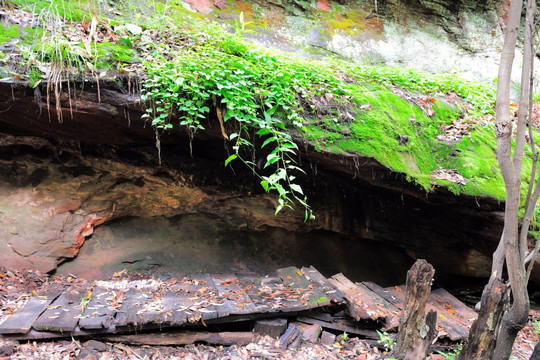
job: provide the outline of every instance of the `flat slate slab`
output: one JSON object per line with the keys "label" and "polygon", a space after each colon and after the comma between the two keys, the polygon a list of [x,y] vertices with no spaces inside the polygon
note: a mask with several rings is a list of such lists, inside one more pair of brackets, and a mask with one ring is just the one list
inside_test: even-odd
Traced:
{"label": "flat slate slab", "polygon": [[83,311],[81,298],[87,295],[85,295],[76,290],[71,290],[65,292],[55,299],[37,319],[33,324],[32,327],[36,330],[64,332],[71,333],[76,327],[80,317]]}
{"label": "flat slate slab", "polygon": [[289,267],[287,268],[279,269],[277,272],[283,283],[293,291],[301,304],[302,304],[302,308],[297,310],[305,310],[318,307],[330,305],[330,301],[325,291],[324,291],[315,283],[310,281],[300,270],[295,267]]}
{"label": "flat slate slab", "polygon": [[365,285],[360,283],[356,284],[351,281],[342,274],[336,274],[329,279],[330,283],[345,294],[350,316],[358,320],[379,322],[385,324],[387,328],[395,328],[398,324],[398,318],[399,308],[375,292]]}
{"label": "flat slate slab", "polygon": [[99,286],[93,287],[91,299],[86,305],[79,321],[79,327],[82,329],[99,329],[111,327],[116,311],[110,301],[117,295],[113,291]]}
{"label": "flat slate slab", "polygon": [[[194,324],[207,325],[264,318],[297,316],[305,322],[322,326],[326,328],[376,338],[377,334],[373,328],[364,328],[368,323],[384,330],[395,330],[405,294],[401,287],[384,288],[372,283],[353,283],[341,273],[327,279],[313,267],[289,267],[277,270],[276,275],[262,276],[252,273],[217,275],[195,274],[179,279],[161,280],[157,279],[141,280],[96,281],[91,289],[73,288],[54,291],[30,299],[24,307],[7,318],[0,326],[1,337],[19,340],[101,335],[119,332],[127,333],[142,330],[177,328]],[[438,324],[439,335],[446,336],[452,340],[464,340],[476,314],[442,288],[432,292],[427,311],[434,309],[439,313]],[[318,308],[332,307],[329,311],[311,311]],[[344,304],[351,317],[347,317],[342,310]],[[174,336],[174,341],[186,341]]]}
{"label": "flat slate slab", "polygon": [[225,300],[224,304],[227,308],[230,315],[239,315],[255,313],[258,311],[255,305],[247,294],[247,290],[235,275],[212,275],[212,281],[217,291],[219,297]]}
{"label": "flat slate slab", "polygon": [[262,277],[255,274],[237,274],[237,276],[244,285],[247,290],[247,294],[259,313],[264,314],[281,313],[290,313],[305,309],[304,305],[300,301],[298,297],[291,288],[287,287],[278,276],[272,275]]}
{"label": "flat slate slab", "polygon": [[29,332],[37,318],[46,310],[48,305],[58,297],[62,293],[59,291],[33,297],[28,301],[24,307],[7,318],[4,322],[0,324],[0,334],[25,334]]}
{"label": "flat slate slab", "polygon": [[177,295],[181,297],[183,305],[176,311],[181,311],[185,314],[188,323],[193,323],[202,322],[220,317],[225,317],[229,315],[227,308],[224,304],[224,300],[219,297],[209,274],[197,274],[191,275],[182,279],[175,284],[171,288]]}
{"label": "flat slate slab", "polygon": [[340,290],[335,288],[326,277],[323,276],[317,269],[312,266],[308,267],[303,267],[301,270],[305,277],[312,282],[318,285],[321,289],[331,301],[338,303],[342,303],[346,300],[346,295]]}

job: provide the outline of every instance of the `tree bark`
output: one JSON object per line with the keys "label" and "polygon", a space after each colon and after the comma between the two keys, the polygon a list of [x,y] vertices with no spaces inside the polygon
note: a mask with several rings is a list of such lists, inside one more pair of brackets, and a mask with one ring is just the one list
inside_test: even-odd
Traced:
{"label": "tree bark", "polygon": [[477,320],[473,325],[470,331],[467,344],[460,354],[458,360],[475,359],[492,359],[498,332],[504,312],[504,305],[508,302],[507,287],[499,277],[492,276],[489,282],[484,289],[481,301],[481,311]]}
{"label": "tree bark", "polygon": [[394,358],[406,360],[421,359],[425,359],[428,355],[430,345],[436,334],[435,328],[436,322],[436,312],[431,311],[424,321],[424,317],[426,304],[430,294],[434,270],[432,266],[424,260],[417,260],[407,274],[407,289],[404,310],[400,320],[397,342],[397,347],[392,355]]}
{"label": "tree bark", "polygon": [[[493,359],[508,359],[518,332],[525,326],[530,308],[526,283],[525,255],[526,245],[520,242],[526,241],[528,229],[528,222],[521,229],[521,237],[518,230],[520,199],[521,173],[525,140],[525,132],[530,89],[529,80],[531,75],[532,39],[533,23],[536,6],[536,0],[528,0],[525,23],[524,46],[520,103],[517,122],[516,145],[512,160],[512,144],[511,140],[512,130],[508,105],[509,99],[508,95],[510,76],[509,71],[512,67],[513,56],[507,56],[506,50],[515,52],[518,26],[520,22],[522,1],[513,0],[511,4],[507,30],[501,60],[499,75],[504,75],[504,78],[499,77],[497,91],[496,124],[498,159],[506,187],[505,222],[503,233],[505,256],[510,284],[513,294],[513,302],[511,308],[503,317],[501,329],[497,341]],[[527,200],[528,206],[533,205]]]}
{"label": "tree bark", "polygon": [[540,360],[540,341],[538,341],[529,360]]}

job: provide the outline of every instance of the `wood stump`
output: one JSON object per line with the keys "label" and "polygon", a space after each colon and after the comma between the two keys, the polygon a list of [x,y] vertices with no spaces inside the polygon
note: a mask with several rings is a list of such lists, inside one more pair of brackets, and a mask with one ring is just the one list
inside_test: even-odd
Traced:
{"label": "wood stump", "polygon": [[499,277],[492,276],[489,282],[484,289],[481,300],[481,309],[477,321],[475,321],[471,328],[468,339],[468,343],[460,353],[459,360],[476,359],[491,359],[493,356],[497,335],[504,313],[504,306],[507,301],[507,287]]}
{"label": "wood stump", "polygon": [[431,310],[424,320],[426,304],[429,298],[431,290],[431,284],[434,273],[433,267],[426,260],[417,260],[407,274],[406,288],[407,287],[403,314],[400,319],[396,350],[393,352],[392,357],[402,360],[412,360],[425,359],[428,355],[430,346],[436,335],[436,329],[435,329],[437,313]]}

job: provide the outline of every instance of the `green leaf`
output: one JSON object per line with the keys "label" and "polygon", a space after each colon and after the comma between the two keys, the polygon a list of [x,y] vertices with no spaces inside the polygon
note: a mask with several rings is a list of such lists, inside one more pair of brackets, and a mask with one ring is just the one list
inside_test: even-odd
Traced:
{"label": "green leaf", "polygon": [[225,167],[232,161],[238,157],[237,154],[234,154],[230,156],[225,160]]}
{"label": "green leaf", "polygon": [[261,149],[263,148],[271,142],[276,141],[276,138],[273,136],[270,137],[264,141],[262,145],[261,144]]}
{"label": "green leaf", "polygon": [[295,191],[303,195],[303,191],[300,185],[296,184],[290,184],[290,188],[294,191]]}
{"label": "green leaf", "polygon": [[286,142],[281,145],[281,146],[285,148],[291,148],[298,149],[298,147],[296,143]]}
{"label": "green leaf", "polygon": [[257,135],[262,136],[272,133],[272,130],[269,128],[265,127],[260,129],[256,132]]}
{"label": "green leaf", "polygon": [[277,183],[276,182],[275,187],[278,192],[280,196],[284,196],[288,193],[287,192],[281,184]]}
{"label": "green leaf", "polygon": [[269,192],[270,188],[269,190],[269,182],[266,180],[262,180],[260,184],[264,188],[265,192]]}
{"label": "green leaf", "polygon": [[266,163],[264,167],[265,168],[279,161],[279,156],[275,154],[272,154],[268,155]]}

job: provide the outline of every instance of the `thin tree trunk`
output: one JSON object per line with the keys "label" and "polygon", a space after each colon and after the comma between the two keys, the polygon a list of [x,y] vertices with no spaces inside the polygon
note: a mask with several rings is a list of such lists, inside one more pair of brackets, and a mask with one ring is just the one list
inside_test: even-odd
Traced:
{"label": "thin tree trunk", "polygon": [[[504,179],[506,188],[505,218],[502,238],[504,243],[505,257],[509,279],[513,295],[513,302],[509,311],[505,313],[497,340],[495,351],[493,359],[508,359],[511,353],[513,344],[518,333],[526,323],[529,310],[529,303],[526,285],[526,273],[524,261],[524,248],[520,241],[520,236],[518,226],[519,217],[521,173],[525,140],[526,118],[529,98],[530,58],[532,54],[531,48],[532,36],[532,23],[535,11],[535,0],[528,0],[525,27],[524,62],[523,60],[520,108],[518,114],[518,120],[514,155],[512,159],[512,123],[509,110],[509,99],[510,75],[516,47],[517,33],[521,18],[522,1],[512,0],[510,7],[510,11],[501,60],[497,90],[496,121],[497,149],[497,155],[502,175]],[[527,232],[528,226],[520,231]]]}
{"label": "thin tree trunk", "polygon": [[[518,333],[526,324],[530,307],[526,283],[525,253],[526,249],[526,243],[528,228],[527,222],[522,226],[520,235],[518,228],[520,199],[521,171],[525,139],[525,132],[530,86],[532,47],[532,25],[536,8],[536,0],[528,0],[525,23],[524,43],[521,92],[516,139],[516,146],[513,161],[513,166],[507,162],[508,158],[506,153],[498,161],[505,178],[506,192],[505,230],[503,234],[505,249],[505,256],[510,284],[513,295],[513,301],[510,310],[504,314],[500,333],[498,337],[493,360],[508,359],[511,353],[514,341]],[[511,9],[512,17],[521,17],[521,1],[514,0],[511,4]],[[504,150],[511,148],[511,138],[498,137],[498,144],[505,142]],[[512,24],[510,31],[517,30],[516,24]],[[514,43],[515,49],[515,35],[512,34]],[[497,119],[498,126],[503,124]],[[526,202],[531,206],[530,199]],[[499,93],[496,98],[499,102]]]}
{"label": "thin tree trunk", "polygon": [[[482,340],[474,333],[483,333],[491,331],[492,337],[497,336],[495,352],[491,356],[492,347],[484,343],[482,351],[478,352],[479,345],[470,346],[460,359],[508,359],[518,332],[526,323],[529,310],[528,294],[526,286],[525,255],[524,247],[521,243],[518,225],[519,217],[521,177],[525,140],[526,123],[530,88],[529,83],[531,73],[530,58],[532,54],[532,22],[535,11],[535,0],[528,0],[525,27],[525,36],[524,57],[522,73],[522,87],[515,142],[516,146],[513,153],[512,142],[513,125],[509,110],[511,72],[516,49],[518,30],[521,21],[522,1],[511,0],[498,77],[495,122],[495,129],[497,141],[497,156],[502,176],[505,182],[506,194],[504,228],[499,245],[494,254],[492,278],[501,277],[505,259],[514,302],[509,310],[504,314],[498,335],[494,323],[484,320],[498,318],[505,310],[501,307],[492,309],[484,304],[484,297],[488,298],[495,288],[488,286],[484,289],[482,304],[479,317],[470,336],[471,342]],[[521,229],[527,234],[528,225]]]}

